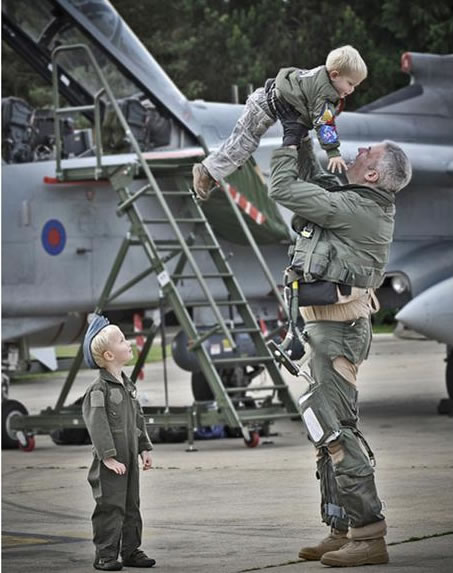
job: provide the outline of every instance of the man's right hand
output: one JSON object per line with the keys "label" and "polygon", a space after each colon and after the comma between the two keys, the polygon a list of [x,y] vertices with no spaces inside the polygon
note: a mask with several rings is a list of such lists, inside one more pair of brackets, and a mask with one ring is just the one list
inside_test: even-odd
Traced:
{"label": "man's right hand", "polygon": [[103,460],[104,465],[109,469],[115,473],[119,475],[124,475],[126,472],[126,466],[122,463],[115,459],[116,458],[110,457],[112,458],[107,458]]}
{"label": "man's right hand", "polygon": [[299,146],[302,138],[306,136],[308,132],[307,128],[297,120],[299,115],[293,107],[285,102],[280,101],[276,97],[275,102],[275,106],[277,110],[277,115],[282,125],[284,133],[283,138],[283,146],[291,146],[289,145]]}

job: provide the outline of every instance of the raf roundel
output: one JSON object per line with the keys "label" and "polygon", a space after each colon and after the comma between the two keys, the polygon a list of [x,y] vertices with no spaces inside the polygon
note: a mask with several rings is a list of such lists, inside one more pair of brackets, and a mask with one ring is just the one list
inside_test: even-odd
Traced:
{"label": "raf roundel", "polygon": [[64,249],[66,241],[66,232],[64,227],[60,221],[54,219],[47,221],[43,228],[41,237],[43,246],[47,253],[54,256],[60,254]]}

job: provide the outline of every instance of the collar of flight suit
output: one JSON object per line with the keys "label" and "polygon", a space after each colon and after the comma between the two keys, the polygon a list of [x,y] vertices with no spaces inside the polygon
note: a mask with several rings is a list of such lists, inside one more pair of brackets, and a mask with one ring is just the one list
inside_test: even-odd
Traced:
{"label": "collar of flight suit", "polygon": [[120,381],[114,376],[106,369],[101,367],[100,372],[100,377],[104,380],[118,384],[125,386],[129,383],[129,380],[127,376],[122,371],[121,373],[123,380],[123,382]]}
{"label": "collar of flight suit", "polygon": [[358,193],[360,196],[371,199],[380,205],[384,206],[388,206],[395,203],[396,198],[395,193],[377,187],[373,187],[365,185],[349,184],[336,187],[330,189],[330,191],[352,191]]}

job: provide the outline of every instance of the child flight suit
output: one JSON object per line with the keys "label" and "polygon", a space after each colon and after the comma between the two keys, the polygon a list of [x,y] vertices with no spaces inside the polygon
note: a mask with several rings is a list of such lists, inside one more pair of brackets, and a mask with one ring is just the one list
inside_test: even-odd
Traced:
{"label": "child flight suit", "polygon": [[[139,507],[139,475],[138,454],[145,450],[152,450],[152,444],[147,433],[145,421],[141,407],[136,398],[136,385],[122,372],[123,384],[105,369],[100,369],[99,377],[89,388],[83,401],[83,417],[93,444],[93,461],[88,474],[88,480],[92,488],[96,506],[92,516],[93,536],[97,559],[116,560],[121,549],[123,560],[133,553],[141,545],[142,523]],[[103,464],[102,460],[111,457],[126,465],[126,474],[118,475]]]}

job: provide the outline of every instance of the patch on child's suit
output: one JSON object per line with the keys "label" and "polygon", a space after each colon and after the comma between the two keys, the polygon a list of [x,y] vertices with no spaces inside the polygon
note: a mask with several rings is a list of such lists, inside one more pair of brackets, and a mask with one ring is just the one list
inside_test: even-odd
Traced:
{"label": "patch on child's suit", "polygon": [[327,125],[327,124],[321,126],[319,130],[319,135],[320,139],[323,144],[330,144],[338,142],[338,136],[336,131],[335,126]]}
{"label": "patch on child's suit", "polygon": [[90,397],[90,406],[93,407],[104,407],[105,403],[104,395],[102,391],[98,390],[95,390],[91,392]]}
{"label": "patch on child's suit", "polygon": [[114,388],[110,390],[110,399],[113,403],[118,404],[122,402],[123,398],[123,396],[121,390],[118,388]]}

